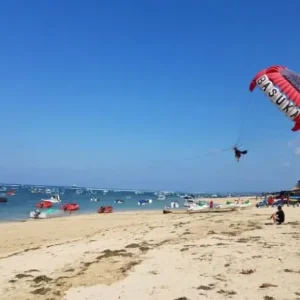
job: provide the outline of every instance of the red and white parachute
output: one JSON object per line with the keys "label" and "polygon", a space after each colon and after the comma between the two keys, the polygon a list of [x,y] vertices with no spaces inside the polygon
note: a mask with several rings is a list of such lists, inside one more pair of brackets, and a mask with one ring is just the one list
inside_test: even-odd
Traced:
{"label": "red and white parachute", "polygon": [[251,82],[249,88],[251,92],[258,86],[271,101],[274,104],[290,119],[295,123],[292,131],[300,130],[300,75],[294,72],[283,66],[275,65],[258,72]]}

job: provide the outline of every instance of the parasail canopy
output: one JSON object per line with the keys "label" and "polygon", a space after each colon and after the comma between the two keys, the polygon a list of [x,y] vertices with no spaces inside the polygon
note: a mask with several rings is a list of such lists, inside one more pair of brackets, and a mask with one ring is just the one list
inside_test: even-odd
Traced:
{"label": "parasail canopy", "polygon": [[290,70],[286,67],[278,65],[275,65],[268,68],[264,69],[257,73],[251,82],[249,88],[251,92],[258,86],[271,101],[271,102],[277,106],[280,110],[284,114],[295,123],[291,131],[296,131],[300,130],[300,75]]}

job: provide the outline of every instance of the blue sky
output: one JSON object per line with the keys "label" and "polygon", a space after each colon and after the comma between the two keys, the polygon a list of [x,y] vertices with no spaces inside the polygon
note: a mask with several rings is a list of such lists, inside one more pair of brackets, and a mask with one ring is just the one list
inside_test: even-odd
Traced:
{"label": "blue sky", "polygon": [[[12,0],[2,4],[0,12],[0,33],[1,39],[0,56],[1,146],[0,181],[45,184],[73,184],[103,187],[176,190],[191,191],[247,191],[278,190],[291,187],[299,178],[300,136],[290,131],[294,125],[258,90],[251,94],[248,90],[249,83],[257,71],[273,64],[282,64],[300,72],[298,22],[299,2],[293,1],[285,5],[282,1],[253,1],[249,4],[242,1],[174,1],[169,0],[109,1],[21,1]],[[236,142],[243,121],[241,140],[243,147],[249,149],[249,154],[237,165],[231,152],[219,152]]]}

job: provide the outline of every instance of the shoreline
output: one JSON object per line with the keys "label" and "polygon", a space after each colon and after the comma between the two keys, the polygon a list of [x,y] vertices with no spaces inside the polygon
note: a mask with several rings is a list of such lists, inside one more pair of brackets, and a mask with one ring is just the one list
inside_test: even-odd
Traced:
{"label": "shoreline", "polygon": [[101,214],[96,211],[87,211],[79,213],[69,214],[67,213],[64,215],[56,217],[43,219],[34,219],[29,217],[25,219],[5,220],[0,220],[0,226],[1,228],[1,224],[23,223],[30,222],[44,222],[48,220],[54,220],[70,218],[78,218],[93,215],[91,216],[100,215],[113,215],[111,214],[117,215],[121,214],[123,215],[138,214],[142,214],[144,213],[149,214],[153,213],[162,212],[162,210],[158,209],[152,209],[150,210],[146,210],[142,211],[134,210],[119,211],[111,213],[107,213]]}
{"label": "shoreline", "polygon": [[[238,199],[244,200],[248,200],[253,201],[254,205],[256,203],[255,200],[256,202],[255,196],[243,196],[241,197],[235,197],[213,198],[196,198],[196,200],[199,200],[208,201],[212,200],[221,204],[223,204],[227,201],[234,201]],[[134,212],[138,213],[149,212],[154,212],[161,211],[165,208],[151,208],[151,205],[147,206],[145,206],[144,209],[136,210],[133,208],[127,208],[119,210],[118,209],[119,207],[117,206],[117,211],[114,211],[113,214],[126,213],[130,213]],[[80,216],[98,214],[97,210],[86,210],[80,211],[69,214],[67,213],[64,215],[56,217],[53,219],[57,219],[69,217],[76,217]],[[33,219],[29,217],[29,211],[33,211],[37,208],[33,207],[33,208],[28,210],[28,217],[21,218],[15,219],[4,219],[0,220],[0,225],[4,223],[25,222],[27,222],[35,219]],[[174,209],[174,211],[178,211],[187,210],[185,209],[187,208],[182,205],[180,208]],[[169,202],[164,200],[165,206],[168,206]],[[110,205],[115,209],[114,203]],[[101,206],[99,202],[99,207]],[[183,199],[181,199],[182,203]],[[256,200],[259,201],[261,200]]]}

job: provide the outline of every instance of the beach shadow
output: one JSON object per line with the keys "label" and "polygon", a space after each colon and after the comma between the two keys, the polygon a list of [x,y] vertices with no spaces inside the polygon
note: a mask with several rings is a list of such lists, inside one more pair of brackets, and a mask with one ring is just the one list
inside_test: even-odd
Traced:
{"label": "beach shadow", "polygon": [[31,293],[37,295],[45,295],[49,293],[50,291],[51,293],[51,289],[50,288],[46,288],[42,287],[43,288],[39,288],[32,291]]}
{"label": "beach shadow", "polygon": [[134,261],[130,262],[120,269],[122,273],[126,273],[132,269],[132,268],[141,263],[141,260],[137,261]]}
{"label": "beach shadow", "polygon": [[198,287],[196,288],[199,290],[203,290],[207,291],[211,290],[215,288],[215,284],[209,284],[209,286],[201,285]]}
{"label": "beach shadow", "polygon": [[247,275],[252,274],[257,270],[249,269],[247,270],[243,270],[239,273],[245,275]]}
{"label": "beach shadow", "polygon": [[263,283],[262,286],[261,284],[259,288],[263,289],[271,287],[278,287],[278,285],[276,285],[268,283]]}
{"label": "beach shadow", "polygon": [[234,295],[238,294],[234,291],[226,291],[222,289],[220,290],[216,293],[223,294],[224,296],[228,296]]}

